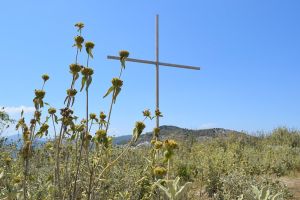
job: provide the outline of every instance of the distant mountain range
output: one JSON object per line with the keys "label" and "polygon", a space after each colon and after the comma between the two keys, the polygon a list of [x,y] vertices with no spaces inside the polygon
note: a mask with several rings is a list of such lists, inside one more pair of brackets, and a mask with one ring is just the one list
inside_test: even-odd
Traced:
{"label": "distant mountain range", "polygon": [[[182,141],[187,140],[192,138],[196,140],[197,141],[199,141],[219,136],[225,136],[230,133],[241,134],[243,133],[237,131],[226,129],[221,128],[203,129],[196,130],[177,127],[175,126],[171,126],[163,125],[165,126],[160,126],[160,138],[161,140],[170,139],[174,139],[180,141]],[[142,134],[139,139],[138,138],[137,144],[145,144],[150,143],[151,139],[152,139],[153,133],[151,132],[147,132],[149,133]],[[132,135],[126,135],[122,136],[116,137],[114,139],[114,144],[121,145],[126,143],[131,140]]]}
{"label": "distant mountain range", "polygon": [[[196,140],[197,141],[201,141],[206,139],[215,137],[220,136],[225,136],[230,133],[241,134],[243,133],[237,131],[220,128],[204,129],[195,130],[191,129],[182,128],[174,126],[170,126],[164,125],[165,126],[160,126],[160,138],[161,140],[172,139],[179,141],[184,141],[192,138]],[[116,145],[122,145],[128,143],[131,139],[132,135],[124,135],[122,136],[114,137],[112,142]],[[149,133],[142,134],[138,140],[136,145],[149,144],[152,138],[153,134],[152,132],[147,132]],[[21,141],[21,136],[19,135],[13,135],[7,137],[6,143],[19,142]],[[47,140],[46,138],[36,139],[36,144],[42,144],[46,142]]]}

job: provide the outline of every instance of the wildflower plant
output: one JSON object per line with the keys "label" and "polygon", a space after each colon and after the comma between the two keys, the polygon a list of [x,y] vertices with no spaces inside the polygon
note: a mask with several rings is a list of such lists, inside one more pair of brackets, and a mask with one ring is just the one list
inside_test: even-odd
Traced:
{"label": "wildflower plant", "polygon": [[[130,53],[125,50],[120,50],[120,67],[118,75],[111,80],[111,85],[102,98],[110,98],[110,104],[107,112],[90,112],[89,99],[90,87],[95,70],[90,65],[94,56],[93,51],[96,45],[90,41],[86,41],[82,34],[85,26],[82,22],[74,24],[79,34],[74,37],[75,61],[68,66],[71,77],[70,85],[66,89],[63,107],[58,109],[45,102],[46,94],[45,85],[51,78],[46,74],[42,75],[42,87],[34,91],[33,103],[35,107],[35,112],[27,125],[22,112],[20,118],[16,125],[16,129],[21,131],[23,143],[20,153],[23,169],[20,177],[16,179],[21,188],[18,193],[24,199],[68,199],[72,200],[79,199],[103,199],[107,187],[107,182],[112,181],[108,176],[118,167],[118,162],[124,162],[125,155],[130,154],[146,127],[146,120],[151,120],[158,117],[162,117],[162,113],[157,109],[153,117],[149,109],[143,110],[143,119],[134,123],[131,140],[121,148],[113,148],[112,137],[108,135],[114,105],[115,105],[124,84],[122,76],[126,67],[126,60]],[[153,142],[145,170],[135,179],[140,191],[139,198],[155,198],[158,194],[158,181],[169,180],[170,164],[166,165],[165,159],[170,160],[178,144],[173,140],[159,141],[160,128],[156,127],[153,133]],[[80,119],[73,110],[78,95],[85,95],[85,116]],[[48,142],[41,148],[34,145],[37,139],[48,136],[50,132],[54,132],[54,139]],[[114,196],[131,198],[132,192],[126,191]],[[79,61],[80,52],[86,56],[85,64]],[[47,171],[47,176],[38,171],[42,168]],[[11,161],[8,157],[5,161],[8,166]],[[40,163],[35,163],[35,159],[40,159]],[[76,88],[79,81],[80,88]]]}

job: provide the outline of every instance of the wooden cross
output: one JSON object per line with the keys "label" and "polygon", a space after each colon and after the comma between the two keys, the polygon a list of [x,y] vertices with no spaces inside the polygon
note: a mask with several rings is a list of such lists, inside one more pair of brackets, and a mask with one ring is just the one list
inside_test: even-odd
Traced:
{"label": "wooden cross", "polygon": [[[126,61],[141,63],[148,64],[152,64],[156,66],[156,109],[159,110],[159,66],[165,66],[172,67],[189,69],[196,70],[200,70],[200,67],[189,66],[183,65],[173,64],[169,63],[159,62],[159,17],[160,16],[156,15],[156,52],[155,50],[156,56],[156,60],[154,61],[144,60],[131,58],[127,58]],[[120,60],[120,57],[116,56],[110,56],[110,55],[106,57],[109,59]],[[159,117],[157,117],[156,120],[156,127],[159,128]]]}

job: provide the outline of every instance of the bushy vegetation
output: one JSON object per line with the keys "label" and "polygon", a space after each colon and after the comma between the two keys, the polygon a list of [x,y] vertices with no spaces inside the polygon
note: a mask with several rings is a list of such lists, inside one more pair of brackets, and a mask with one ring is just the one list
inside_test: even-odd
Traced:
{"label": "bushy vegetation", "polygon": [[[196,143],[193,139],[188,141],[160,140],[160,130],[157,126],[153,130],[153,135],[150,146],[143,146],[137,147],[135,144],[145,128],[147,121],[163,116],[159,110],[154,110],[154,115],[148,110],[142,111],[142,120],[137,121],[133,129],[132,139],[127,144],[120,146],[112,146],[112,139],[108,134],[113,107],[123,86],[122,75],[129,52],[120,50],[120,71],[117,77],[113,78],[110,87],[104,97],[111,97],[111,103],[106,116],[103,111],[99,111],[95,114],[89,111],[89,89],[94,71],[89,65],[93,56],[94,42],[85,42],[82,33],[84,23],[77,23],[78,34],[75,38],[75,63],[70,64],[71,82],[64,99],[65,107],[58,110],[43,100],[46,96],[45,85],[50,78],[47,74],[42,76],[42,87],[35,90],[33,101],[36,109],[32,118],[27,122],[22,113],[15,127],[23,136],[21,150],[15,145],[0,144],[0,199],[89,199],[131,199],[135,200],[142,199],[173,199],[285,199],[289,199],[291,195],[285,186],[279,182],[277,178],[300,170],[300,139],[299,132],[281,128],[277,129],[269,136],[254,137],[243,134],[230,134]],[[79,89],[86,96],[85,107],[86,114],[83,120],[76,116],[72,108],[77,98],[76,82],[81,79]],[[51,133],[55,138],[35,147],[34,142],[39,138],[46,136]],[[88,57],[84,66],[79,64],[78,56],[84,46]]]}

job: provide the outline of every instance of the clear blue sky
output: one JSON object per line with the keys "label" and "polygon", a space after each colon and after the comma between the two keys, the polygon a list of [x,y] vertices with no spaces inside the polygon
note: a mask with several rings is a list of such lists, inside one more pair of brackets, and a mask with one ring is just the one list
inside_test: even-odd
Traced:
{"label": "clear blue sky", "polygon": [[[262,1],[258,0],[210,0],[176,1],[172,0],[154,1],[131,0],[125,1],[63,1],[59,0],[43,1],[2,1],[0,14],[1,22],[0,66],[1,70],[0,88],[1,92],[0,105],[8,107],[32,106],[33,90],[41,86],[40,74],[48,73],[51,78],[46,87],[47,93],[45,101],[58,108],[62,107],[62,103],[71,78],[67,66],[74,61],[75,50],[72,46],[74,37],[77,33],[73,25],[80,20],[86,24],[83,33],[86,40],[95,41],[94,58],[90,64],[95,70],[90,99],[91,111],[98,113],[101,110],[108,111],[109,99],[101,99],[109,86],[112,77],[117,76],[119,69],[119,62],[105,59],[108,54],[117,54],[120,49],[130,50],[130,56],[136,58],[155,59],[155,15],[160,14],[160,60],[165,62],[201,66],[202,71],[196,71],[161,67],[161,96],[160,107],[165,117],[161,119],[161,124],[172,125],[188,128],[196,128],[219,127],[252,132],[261,130],[268,131],[279,126],[287,126],[291,128],[300,128],[300,61],[299,57],[300,49],[300,2],[296,0],[285,1],[277,0]],[[123,77],[124,86],[113,112],[111,133],[118,135],[123,134],[130,134],[135,121],[142,118],[141,111],[145,108],[155,109],[155,67],[141,64],[128,63]],[[84,112],[84,96],[82,92],[77,98],[75,110],[81,117]],[[154,121],[147,124],[149,131],[154,127]],[[79,59],[84,63],[86,56],[84,52]],[[11,114],[17,118],[18,114]]]}

